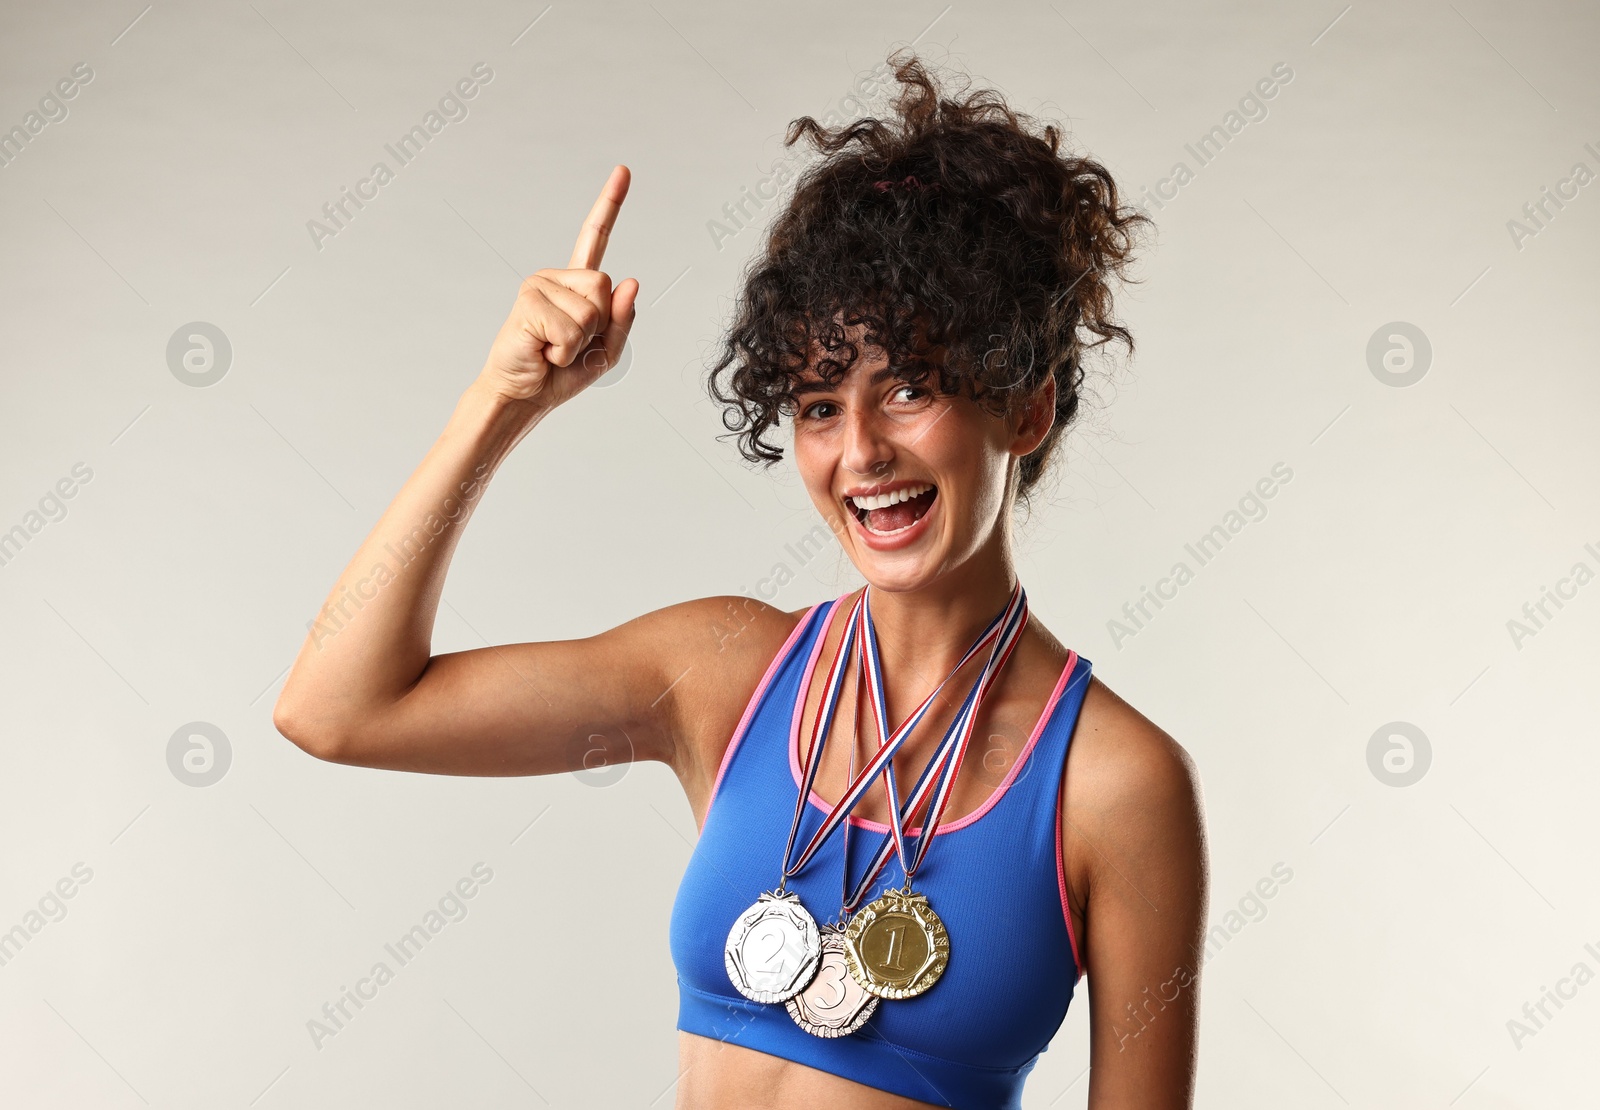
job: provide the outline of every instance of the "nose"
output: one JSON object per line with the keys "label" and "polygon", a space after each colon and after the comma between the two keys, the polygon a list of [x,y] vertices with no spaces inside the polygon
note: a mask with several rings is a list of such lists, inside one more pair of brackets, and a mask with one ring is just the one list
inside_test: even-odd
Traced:
{"label": "nose", "polygon": [[892,444],[885,435],[880,414],[870,406],[855,405],[846,409],[841,464],[849,471],[873,481],[887,480],[891,476],[894,453]]}

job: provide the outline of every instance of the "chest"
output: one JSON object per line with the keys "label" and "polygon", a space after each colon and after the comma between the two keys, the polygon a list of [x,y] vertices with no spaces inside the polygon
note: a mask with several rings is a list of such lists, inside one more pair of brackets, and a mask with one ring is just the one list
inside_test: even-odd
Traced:
{"label": "chest", "polygon": [[[883,659],[882,717],[875,710],[857,652],[840,655],[846,624],[835,612],[805,653],[798,676],[789,748],[790,764],[803,769],[814,747],[820,752],[812,786],[814,804],[830,810],[884,742],[883,725],[893,734],[916,712],[923,712],[892,761],[895,804],[903,810],[914,787],[959,716],[964,701],[981,676],[987,652],[978,654],[948,676],[918,673],[917,665],[907,660]],[[992,807],[1002,793],[1025,772],[1061,773],[1062,765],[1029,758],[1055,706],[1071,655],[1038,628],[1028,628],[980,701],[968,740],[938,818],[941,827],[966,825]],[[852,819],[867,827],[887,826],[891,792],[888,776],[881,776],[852,807]],[[837,670],[837,694],[831,715],[825,713],[828,691]],[[909,816],[914,826],[921,825],[927,806]]]}
{"label": "chest", "polygon": [[[1046,1046],[1064,1017],[1078,977],[1063,923],[1056,867],[1057,836],[1051,821],[1027,805],[995,805],[971,824],[936,836],[913,883],[941,918],[950,942],[949,962],[939,981],[923,994],[884,1005],[872,1022],[876,1035],[897,1046],[934,1057],[999,1068],[1021,1067]],[[788,751],[795,715],[786,712],[759,715],[729,761],[672,909],[671,942],[682,988],[730,1003],[746,1017],[724,967],[723,944],[735,919],[764,891],[777,887],[799,796]],[[847,849],[843,836],[829,836],[786,884],[821,925],[839,921],[846,890],[855,888],[886,839],[880,829],[854,826]],[[821,806],[802,806],[790,859],[794,861],[824,822]],[[863,898],[903,884],[904,872],[893,850]],[[1021,792],[1006,797],[1019,803],[1028,797]]]}

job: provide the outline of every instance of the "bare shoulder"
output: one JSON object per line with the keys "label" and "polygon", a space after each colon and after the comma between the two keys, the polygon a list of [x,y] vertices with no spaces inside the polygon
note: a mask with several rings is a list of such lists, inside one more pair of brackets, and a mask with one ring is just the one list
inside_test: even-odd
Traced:
{"label": "bare shoulder", "polygon": [[1076,908],[1092,903],[1094,889],[1118,889],[1132,883],[1153,898],[1158,887],[1189,901],[1204,892],[1207,872],[1203,798],[1199,769],[1188,751],[1161,727],[1142,714],[1096,677],[1091,679],[1070,749],[1063,790],[1062,829],[1063,857]]}
{"label": "bare shoulder", "polygon": [[1071,747],[1067,797],[1085,817],[1121,817],[1133,810],[1148,818],[1154,810],[1186,805],[1199,794],[1199,770],[1187,750],[1168,733],[1127,702],[1097,677],[1090,678]]}
{"label": "bare shoulder", "polygon": [[750,597],[723,595],[694,599],[649,614],[655,622],[654,637],[671,660],[664,697],[666,715],[676,735],[674,770],[684,787],[698,824],[726,747],[762,679],[811,607],[787,611]]}

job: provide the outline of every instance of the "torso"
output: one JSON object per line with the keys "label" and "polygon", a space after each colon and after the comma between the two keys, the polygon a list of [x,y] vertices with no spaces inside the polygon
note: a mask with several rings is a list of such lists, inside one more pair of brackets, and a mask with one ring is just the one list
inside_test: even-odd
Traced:
{"label": "torso", "polygon": [[[680,1031],[680,1074],[676,1106],[712,1110],[829,1105],[845,1110],[901,1110],[933,1106],[742,1046]],[[1071,654],[1033,614],[999,678],[981,706],[974,732],[941,822],[950,824],[980,809],[996,793],[1041,716]],[[697,767],[692,775],[680,770],[697,826],[703,826],[713,782],[737,722],[763,670],[807,612],[769,612],[773,619],[753,623],[738,668],[740,678],[714,683],[718,703],[711,712],[693,714],[698,726],[687,739],[694,745]],[[1066,767],[1062,815],[1063,858],[1073,930],[1086,960],[1088,940],[1084,914],[1089,869],[1079,837],[1065,837],[1073,813],[1072,766],[1085,737],[1103,737],[1120,701],[1091,677]],[[984,652],[961,669],[893,762],[901,796],[905,797],[983,666]],[[812,789],[830,807],[844,791],[851,756],[856,680],[851,664]],[[819,673],[808,689],[800,724],[799,759],[805,761],[823,695],[823,679],[845,629],[849,605],[843,603],[831,616],[820,651]],[[931,691],[945,675],[922,675],[901,686],[889,680],[889,717],[895,726]],[[855,816],[875,822],[888,821],[886,791],[879,784],[854,809]],[[868,711],[862,707],[856,766],[879,742]],[[885,672],[893,670],[894,661],[885,657]]]}

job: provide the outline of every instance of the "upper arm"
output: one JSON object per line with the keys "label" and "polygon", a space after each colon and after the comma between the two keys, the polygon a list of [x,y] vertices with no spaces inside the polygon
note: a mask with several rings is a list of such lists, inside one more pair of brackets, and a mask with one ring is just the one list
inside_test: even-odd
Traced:
{"label": "upper arm", "polygon": [[1204,922],[1208,893],[1208,869],[1201,788],[1193,761],[1178,743],[1095,680],[1086,699],[1074,754],[1080,757],[1067,778],[1064,849],[1072,856],[1080,890],[1086,889],[1084,956],[1090,996],[1091,1040],[1090,1110],[1185,1110],[1192,1105]]}
{"label": "upper arm", "polygon": [[[650,759],[670,764],[681,774],[699,758],[690,738],[698,719],[723,713],[721,703],[760,656],[764,640],[788,615],[746,598],[709,597],[664,607],[587,638],[493,646],[432,656],[415,684],[390,704],[372,713],[315,754],[335,762],[418,772],[485,776],[549,774]],[[744,634],[749,627],[766,628],[766,633]],[[737,610],[744,624],[729,616]]]}

